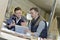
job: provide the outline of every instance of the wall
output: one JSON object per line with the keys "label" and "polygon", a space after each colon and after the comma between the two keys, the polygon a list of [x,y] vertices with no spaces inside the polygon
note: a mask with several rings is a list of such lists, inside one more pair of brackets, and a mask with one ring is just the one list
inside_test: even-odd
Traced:
{"label": "wall", "polygon": [[8,0],[0,0],[0,28],[4,19],[6,8],[7,8]]}
{"label": "wall", "polygon": [[38,7],[29,1],[27,0],[11,0],[13,1],[10,0],[10,6],[9,4],[7,5],[11,7],[9,7],[10,10],[14,9],[14,8],[19,6],[20,8],[21,6],[22,10],[26,12],[29,11],[30,8],[33,7]]}
{"label": "wall", "polygon": [[[33,7],[37,7],[39,9],[40,13],[43,17],[48,16],[44,14],[46,14],[46,12],[34,4],[28,0],[9,0],[8,6],[9,12],[13,11],[15,7],[19,7],[18,6],[22,8],[22,9],[25,13],[29,12],[29,9]],[[48,19],[48,18],[47,17],[47,19]]]}

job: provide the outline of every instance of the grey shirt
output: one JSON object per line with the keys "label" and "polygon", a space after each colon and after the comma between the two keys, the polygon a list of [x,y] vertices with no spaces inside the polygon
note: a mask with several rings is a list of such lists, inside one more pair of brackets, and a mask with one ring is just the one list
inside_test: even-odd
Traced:
{"label": "grey shirt", "polygon": [[[36,32],[34,32],[34,36],[39,37],[40,33],[41,33],[45,26],[45,22],[44,21],[40,21],[39,24],[39,25]],[[31,23],[29,23],[29,28],[31,31]]]}

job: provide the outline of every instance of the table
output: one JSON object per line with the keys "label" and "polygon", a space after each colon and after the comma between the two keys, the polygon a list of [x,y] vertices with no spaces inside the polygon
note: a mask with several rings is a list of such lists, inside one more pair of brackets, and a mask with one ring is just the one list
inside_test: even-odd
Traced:
{"label": "table", "polygon": [[[20,37],[20,35],[23,35],[18,33],[17,33],[13,31],[5,29],[6,28],[2,28],[1,30],[0,37],[8,40],[28,40],[28,39]],[[18,38],[18,36],[19,36],[19,37]]]}

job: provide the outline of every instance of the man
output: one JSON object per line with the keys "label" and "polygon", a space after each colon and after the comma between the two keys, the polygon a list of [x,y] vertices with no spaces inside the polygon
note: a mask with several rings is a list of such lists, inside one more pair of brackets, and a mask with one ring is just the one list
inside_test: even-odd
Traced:
{"label": "man", "polygon": [[[18,25],[23,26],[21,25],[25,26],[26,20],[27,19],[23,16],[22,15],[22,11],[20,7],[16,7],[14,10],[14,14],[7,20],[7,23],[8,27],[7,28],[11,30],[15,31],[15,25]],[[22,22],[23,22],[23,23],[22,24]]]}
{"label": "man", "polygon": [[39,12],[37,8],[35,7],[34,7],[30,9],[30,13],[32,18],[33,18],[30,24],[29,25],[29,29],[31,30],[31,34],[37,37],[47,38],[47,26],[46,22],[39,14]]}

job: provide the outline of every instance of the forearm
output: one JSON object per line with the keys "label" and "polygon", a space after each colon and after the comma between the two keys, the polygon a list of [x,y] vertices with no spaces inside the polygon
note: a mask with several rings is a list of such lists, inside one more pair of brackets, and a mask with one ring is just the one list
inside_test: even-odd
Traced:
{"label": "forearm", "polygon": [[12,24],[12,23],[8,26],[10,27],[15,26],[15,23]]}

